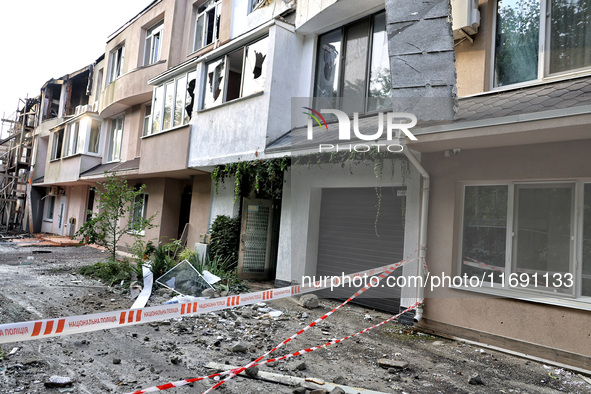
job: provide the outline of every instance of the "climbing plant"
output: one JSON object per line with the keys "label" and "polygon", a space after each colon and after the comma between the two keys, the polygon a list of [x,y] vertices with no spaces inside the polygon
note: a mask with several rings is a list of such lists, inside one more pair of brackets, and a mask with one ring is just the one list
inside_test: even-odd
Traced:
{"label": "climbing plant", "polygon": [[214,181],[217,193],[219,182],[223,183],[226,178],[233,177],[235,182],[234,187],[235,202],[241,196],[249,196],[253,191],[255,198],[273,199],[277,199],[281,198],[284,177],[284,173],[289,169],[290,163],[289,157],[272,159],[247,161],[217,166],[212,173],[212,180]]}
{"label": "climbing plant", "polygon": [[348,165],[349,173],[353,175],[353,166],[373,164],[373,170],[376,180],[375,190],[377,199],[375,224],[376,234],[382,199],[382,181],[385,161],[390,160],[393,180],[395,172],[394,160],[401,160],[401,168],[402,182],[405,183],[409,172],[409,163],[404,155],[395,155],[390,152],[371,149],[366,152],[337,151],[316,153],[300,156],[292,160],[288,157],[240,162],[217,166],[211,174],[217,191],[220,182],[224,182],[226,178],[234,178],[234,201],[243,196],[249,196],[252,192],[256,198],[273,199],[281,198],[285,172],[292,166],[320,166],[324,164],[339,165],[343,168]]}

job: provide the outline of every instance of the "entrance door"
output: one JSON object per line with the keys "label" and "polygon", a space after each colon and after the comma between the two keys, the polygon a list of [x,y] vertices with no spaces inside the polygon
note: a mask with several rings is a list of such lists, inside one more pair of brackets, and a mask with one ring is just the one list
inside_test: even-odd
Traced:
{"label": "entrance door", "polygon": [[58,212],[58,223],[57,234],[59,235],[63,235],[63,227],[65,219],[66,211],[66,206],[67,198],[66,196],[62,196],[61,198],[60,196],[60,202]]}
{"label": "entrance door", "polygon": [[277,237],[276,224],[273,219],[280,216],[276,214],[276,208],[271,200],[251,199],[244,199],[242,211],[242,219],[240,241],[240,246],[238,268],[238,276],[242,278],[259,279],[261,280],[268,279],[273,272],[276,261]]}

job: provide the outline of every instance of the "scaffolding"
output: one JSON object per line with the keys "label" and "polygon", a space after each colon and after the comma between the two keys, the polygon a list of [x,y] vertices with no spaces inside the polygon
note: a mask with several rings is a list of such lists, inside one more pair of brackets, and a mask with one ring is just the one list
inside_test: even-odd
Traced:
{"label": "scaffolding", "polygon": [[8,233],[26,231],[29,226],[23,221],[27,217],[31,218],[31,211],[27,216],[25,210],[30,208],[30,190],[31,162],[33,154],[33,142],[36,114],[39,102],[39,98],[27,99],[20,99],[13,119],[2,119],[2,131],[6,122],[9,126],[8,135],[0,141],[0,233]]}

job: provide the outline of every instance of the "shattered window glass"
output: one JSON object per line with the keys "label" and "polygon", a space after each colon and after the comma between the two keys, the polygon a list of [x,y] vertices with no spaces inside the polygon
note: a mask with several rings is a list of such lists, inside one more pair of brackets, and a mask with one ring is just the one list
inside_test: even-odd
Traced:
{"label": "shattered window glass", "polygon": [[182,295],[201,296],[203,290],[210,289],[214,289],[205,279],[187,260],[183,260],[183,261],[156,280],[156,282]]}
{"label": "shattered window glass", "polygon": [[197,72],[195,71],[188,74],[187,83],[185,107],[185,116],[184,123],[188,123],[191,118],[194,106],[196,80]]}
{"label": "shattered window glass", "polygon": [[208,63],[206,78],[206,88],[204,97],[203,108],[208,108],[222,103],[223,99],[223,95],[225,74],[225,58],[223,58],[209,64]]}
{"label": "shattered window glass", "polygon": [[242,96],[247,96],[254,93],[259,92],[264,90],[265,84],[267,65],[268,42],[270,41],[266,38],[250,45],[246,49],[246,53],[244,67],[243,79]]}

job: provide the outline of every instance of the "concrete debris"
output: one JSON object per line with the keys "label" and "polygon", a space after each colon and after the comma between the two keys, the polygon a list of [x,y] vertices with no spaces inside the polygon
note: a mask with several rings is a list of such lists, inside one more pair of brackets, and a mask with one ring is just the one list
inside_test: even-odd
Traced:
{"label": "concrete debris", "polygon": [[341,387],[337,387],[330,392],[332,394],[345,394],[345,392]]}
{"label": "concrete debris", "polygon": [[245,342],[239,342],[235,344],[231,347],[232,352],[242,353],[246,353],[248,350],[249,344]]}
{"label": "concrete debris", "polygon": [[258,366],[253,366],[255,367],[248,368],[244,371],[247,376],[253,378],[254,378],[258,375],[259,371],[259,370]]}
{"label": "concrete debris", "polygon": [[297,370],[302,371],[307,369],[307,367],[305,363],[306,362],[303,362],[299,364],[294,368]]}
{"label": "concrete debris", "polygon": [[303,295],[300,299],[300,304],[304,307],[310,309],[314,309],[318,307],[318,298],[316,295],[312,294],[305,294],[307,295]]}
{"label": "concrete debris", "polygon": [[394,368],[399,369],[403,369],[408,367],[409,363],[405,361],[394,360],[386,359],[383,358],[378,360],[378,365],[385,369]]}
{"label": "concrete debris", "polygon": [[50,388],[56,388],[65,387],[69,386],[73,384],[73,380],[71,378],[54,375],[55,376],[52,376],[44,383],[45,387]]}
{"label": "concrete debris", "polygon": [[472,385],[484,385],[484,383],[481,378],[480,375],[475,375],[471,376],[468,383]]}

